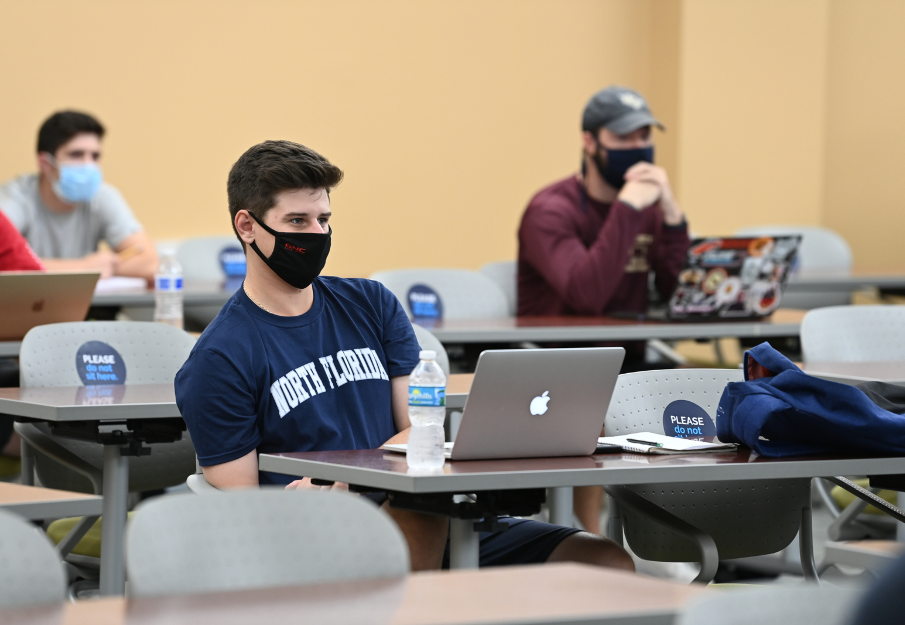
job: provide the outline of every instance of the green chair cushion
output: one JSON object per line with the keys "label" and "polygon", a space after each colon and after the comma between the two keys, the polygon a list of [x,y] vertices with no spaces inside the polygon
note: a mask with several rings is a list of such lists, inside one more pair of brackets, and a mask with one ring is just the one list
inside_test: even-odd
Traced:
{"label": "green chair cushion", "polygon": [[17,458],[13,458],[6,456],[0,456],[0,479],[9,478],[21,473],[21,460]]}
{"label": "green chair cushion", "polygon": [[[831,495],[836,503],[843,509],[850,505],[859,498],[843,488],[836,486],[831,490]],[[897,492],[889,490],[881,490],[877,495],[894,506],[897,506]],[[868,505],[864,510],[865,513],[872,514],[886,514],[882,510],[872,505]],[[864,488],[869,488],[869,479],[865,478],[851,481]]]}
{"label": "green chair cushion", "polygon": [[[78,555],[100,558],[101,548],[102,518],[99,518],[77,544],[71,553]],[[50,524],[47,529],[47,535],[55,544],[59,544],[83,517],[70,517],[68,518],[58,519]],[[128,512],[129,518],[134,513]]]}

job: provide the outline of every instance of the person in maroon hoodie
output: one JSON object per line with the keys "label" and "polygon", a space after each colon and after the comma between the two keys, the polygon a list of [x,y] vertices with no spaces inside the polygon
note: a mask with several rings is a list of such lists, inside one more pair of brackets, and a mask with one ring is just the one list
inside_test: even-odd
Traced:
{"label": "person in maroon hoodie", "polygon": [[[651,273],[661,298],[668,299],[674,289],[690,243],[684,213],[673,196],[666,170],[654,164],[653,125],[663,129],[640,94],[624,87],[610,86],[594,95],[584,109],[582,121],[582,171],[540,190],[530,201],[519,227],[518,284],[518,316],[604,315],[615,312],[646,312],[648,305],[648,280]],[[602,491],[596,487],[575,489],[575,510],[586,529],[599,534],[599,509]],[[644,369],[644,342],[627,343],[623,372]]]}

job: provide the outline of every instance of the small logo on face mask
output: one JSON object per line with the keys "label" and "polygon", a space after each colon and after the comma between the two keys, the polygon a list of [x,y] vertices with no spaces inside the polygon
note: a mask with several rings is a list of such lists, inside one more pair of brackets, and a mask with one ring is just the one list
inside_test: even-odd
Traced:
{"label": "small logo on face mask", "polygon": [[640,97],[634,94],[630,93],[624,93],[619,96],[620,101],[626,106],[631,108],[637,110],[641,109],[645,104],[644,100]]}
{"label": "small logo on face mask", "polygon": [[295,252],[303,254],[307,253],[306,252],[305,248],[301,248],[293,245],[289,243],[285,243],[285,249]]}

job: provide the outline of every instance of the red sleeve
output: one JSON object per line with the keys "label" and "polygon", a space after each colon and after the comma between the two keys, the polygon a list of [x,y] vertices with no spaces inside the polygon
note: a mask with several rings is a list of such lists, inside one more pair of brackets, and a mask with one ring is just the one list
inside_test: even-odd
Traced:
{"label": "red sleeve", "polygon": [[0,211],[0,271],[11,271],[44,270],[43,266],[26,241],[4,214]]}
{"label": "red sleeve", "polygon": [[678,275],[684,265],[686,254],[690,244],[687,228],[687,224],[683,221],[681,225],[673,226],[661,225],[661,234],[657,243],[652,250],[651,267],[655,273],[656,287],[662,299],[667,300],[672,296],[678,281]]}
{"label": "red sleeve", "polygon": [[520,244],[523,256],[544,278],[568,306],[580,314],[601,314],[610,301],[623,277],[629,252],[644,224],[645,218],[640,212],[619,201],[614,202],[603,226],[591,246],[587,247],[578,235],[577,228],[564,214],[568,215],[568,209],[558,211],[554,199],[549,205],[527,210],[520,230]]}

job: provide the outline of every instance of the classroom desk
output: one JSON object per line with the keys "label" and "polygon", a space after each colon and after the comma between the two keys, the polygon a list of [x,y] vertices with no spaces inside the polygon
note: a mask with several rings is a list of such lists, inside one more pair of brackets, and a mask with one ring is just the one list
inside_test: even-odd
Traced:
{"label": "classroom desk", "polygon": [[467,374],[451,374],[447,380],[446,393],[445,397],[447,409],[459,410],[463,409],[475,374],[469,373]]}
{"label": "classroom desk", "polygon": [[472,571],[422,572],[401,578],[272,589],[237,591],[175,597],[85,600],[56,607],[0,613],[0,621],[11,624],[20,621],[55,623],[66,625],[139,625],[165,623],[169,625],[275,623],[422,625],[506,625],[585,624],[656,625],[672,623],[688,600],[713,591],[698,585],[689,586],[586,565],[565,563],[540,566],[514,566]]}
{"label": "classroom desk", "polygon": [[[128,457],[120,453],[132,428],[131,421],[142,420],[147,428],[153,420],[157,426],[164,420],[170,422],[179,418],[179,427],[184,428],[175,400],[175,392],[172,384],[134,385],[16,388],[0,388],[0,414],[42,421],[71,424],[79,428],[79,422],[91,425],[101,422],[108,426],[123,425],[121,429],[109,428],[121,434],[110,433],[104,448],[103,481],[103,513],[100,589],[102,595],[119,594],[124,593],[124,537],[127,509],[129,473]],[[23,481],[31,473],[23,457]]]}
{"label": "classroom desk", "polygon": [[784,336],[798,336],[805,311],[779,308],[769,319],[755,321],[681,322],[655,321],[638,321],[605,317],[518,317],[514,318],[445,320],[426,328],[443,343],[509,343],[526,341],[539,342],[602,342],[611,341],[616,342],[657,339],[666,340],[707,339],[726,337],[749,338],[762,338]]}
{"label": "classroom desk", "polygon": [[11,357],[18,357],[20,352],[22,341],[0,341],[0,358]]}
{"label": "classroom desk", "polygon": [[785,293],[828,292],[828,291],[849,292],[865,288],[896,289],[905,289],[905,270],[886,272],[861,272],[857,271],[849,273],[828,272],[824,273],[809,273],[804,275],[796,274],[791,275],[786,286]]}
{"label": "classroom desk", "polygon": [[843,362],[809,363],[801,364],[800,368],[807,374],[824,379],[849,384],[854,384],[867,381],[877,381],[891,383],[905,384],[905,361],[876,361],[872,362]]}
{"label": "classroom desk", "polygon": [[[222,280],[212,280],[210,281],[185,279],[183,293],[185,306],[217,305],[222,306],[235,292],[235,288],[225,288]],[[153,307],[155,303],[154,289],[142,288],[129,288],[95,293],[92,299],[92,306],[121,307]]]}
{"label": "classroom desk", "polygon": [[[654,483],[684,483],[713,481],[806,478],[842,475],[880,475],[905,473],[905,457],[823,456],[775,459],[761,458],[746,448],[736,452],[678,456],[643,455],[622,453],[575,457],[446,462],[441,471],[427,474],[409,473],[404,455],[378,450],[312,452],[259,455],[259,469],[289,475],[350,483],[361,487],[419,495],[433,495],[436,501],[460,494],[597,485],[624,485]],[[478,559],[478,534],[471,529],[472,520],[452,518],[450,529],[450,563],[455,568],[477,567]]]}
{"label": "classroom desk", "polygon": [[78,493],[11,483],[0,482],[0,509],[16,514],[30,520],[38,520],[59,518],[73,516],[99,516],[102,511],[102,497]]}

